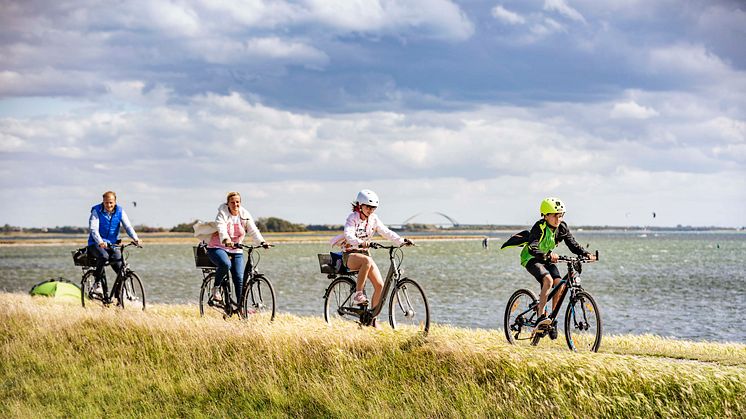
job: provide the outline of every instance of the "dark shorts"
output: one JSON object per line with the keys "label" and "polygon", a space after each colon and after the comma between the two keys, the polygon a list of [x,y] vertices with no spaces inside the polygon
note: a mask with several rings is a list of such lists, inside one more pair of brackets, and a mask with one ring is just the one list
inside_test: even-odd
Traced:
{"label": "dark shorts", "polygon": [[345,252],[343,254],[343,263],[346,268],[349,256],[351,254],[357,253],[358,254],[362,254],[366,256],[370,256],[370,254],[368,250],[351,250],[353,251]]}
{"label": "dark shorts", "polygon": [[531,258],[527,263],[525,267],[527,271],[533,275],[540,284],[542,284],[542,278],[548,274],[554,279],[561,279],[561,275],[557,267],[554,263],[541,261],[542,260],[535,258]]}

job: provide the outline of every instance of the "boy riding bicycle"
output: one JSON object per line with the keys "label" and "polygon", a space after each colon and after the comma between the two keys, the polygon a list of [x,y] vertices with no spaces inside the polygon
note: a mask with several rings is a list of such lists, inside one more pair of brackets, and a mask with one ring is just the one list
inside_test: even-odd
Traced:
{"label": "boy riding bicycle", "polygon": [[[585,250],[574,238],[563,218],[566,210],[563,202],[559,198],[547,197],[540,203],[540,211],[542,218],[536,222],[526,236],[524,232],[512,237],[503,247],[525,243],[520,255],[522,265],[534,276],[541,286],[541,290],[537,307],[538,319],[535,330],[548,326],[551,322],[545,309],[549,290],[560,282],[561,276],[555,264],[558,260],[559,256],[552,251],[558,244],[564,241],[572,253],[583,256],[595,261],[595,256]],[[558,291],[553,299],[552,308],[557,304],[562,290]]]}

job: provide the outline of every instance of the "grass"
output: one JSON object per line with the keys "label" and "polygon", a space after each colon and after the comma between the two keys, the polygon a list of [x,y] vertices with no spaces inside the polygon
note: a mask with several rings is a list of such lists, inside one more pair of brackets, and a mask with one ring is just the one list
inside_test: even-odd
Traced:
{"label": "grass", "polygon": [[379,330],[328,326],[319,318],[280,315],[272,325],[234,320],[200,318],[196,306],[163,305],[149,307],[146,312],[132,312],[115,309],[86,309],[48,299],[0,293],[0,417],[225,417],[229,416],[298,417],[526,417],[540,415],[570,417],[683,417],[746,417],[746,345],[686,342],[651,336],[605,336],[601,354],[578,354],[568,351],[561,340],[543,342],[537,348],[521,348],[508,345],[501,331],[473,330],[435,325],[426,339],[387,329]]}

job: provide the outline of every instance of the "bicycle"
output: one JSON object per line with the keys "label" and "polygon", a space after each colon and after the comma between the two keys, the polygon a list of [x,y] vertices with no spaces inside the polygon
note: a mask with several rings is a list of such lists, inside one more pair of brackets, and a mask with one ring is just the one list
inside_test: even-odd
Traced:
{"label": "bicycle", "polygon": [[[124,250],[132,245],[142,249],[142,246],[133,242],[123,245],[119,242],[108,246],[120,248],[122,266],[109,293],[106,275],[101,278],[101,283],[103,291],[101,294],[93,292],[95,283],[96,257],[88,253],[87,248],[82,248],[72,252],[75,266],[81,266],[83,271],[81,282],[81,303],[84,308],[93,302],[97,302],[104,306],[109,306],[116,296],[118,306],[124,309],[129,308],[145,310],[146,305],[144,288],[139,275],[130,269],[128,261],[128,252]],[[111,265],[108,260],[104,266]]]}
{"label": "bicycle", "polygon": [[[593,262],[589,258],[560,256],[559,260],[567,263],[568,272],[548,295],[547,301],[551,301],[564,285],[557,304],[549,316],[551,324],[538,330],[534,331],[538,317],[536,310],[538,299],[532,291],[525,289],[516,290],[509,299],[505,310],[504,321],[505,336],[510,344],[522,344],[529,343],[533,346],[538,345],[540,339],[548,335],[555,340],[557,336],[557,317],[565,298],[569,292],[569,303],[565,311],[564,326],[564,333],[569,349],[578,352],[592,351],[597,352],[601,344],[602,332],[601,314],[593,296],[582,288],[580,278],[583,263]],[[596,251],[596,260],[598,260],[598,251]]]}
{"label": "bicycle", "polygon": [[356,286],[355,276],[358,271],[350,271],[342,265],[341,255],[335,254],[338,263],[332,262],[332,254],[318,254],[321,273],[326,273],[328,278],[333,280],[324,292],[324,317],[326,322],[330,324],[338,322],[354,322],[362,326],[371,326],[374,320],[381,312],[387,295],[393,283],[393,290],[390,296],[388,305],[389,323],[393,329],[402,328],[415,329],[425,335],[429,332],[430,314],[428,301],[422,288],[417,282],[409,278],[403,277],[400,268],[403,258],[402,246],[386,246],[376,243],[371,243],[370,247],[374,249],[387,249],[389,253],[390,266],[383,286],[380,302],[369,310],[367,305],[356,306],[352,301]]}
{"label": "bicycle", "polygon": [[[245,319],[250,316],[255,319],[269,322],[273,321],[276,313],[276,299],[273,285],[266,276],[256,270],[260,257],[254,250],[264,246],[245,245],[236,243],[233,247],[248,250],[243,277],[244,284],[239,304],[233,296],[232,281],[227,277],[220,286],[221,302],[215,301],[210,297],[216,274],[216,267],[207,256],[205,243],[194,247],[196,267],[202,270],[203,280],[200,291],[200,298],[199,305],[201,317],[211,310],[220,313],[225,320],[235,314]],[[273,246],[267,244],[267,248]]]}

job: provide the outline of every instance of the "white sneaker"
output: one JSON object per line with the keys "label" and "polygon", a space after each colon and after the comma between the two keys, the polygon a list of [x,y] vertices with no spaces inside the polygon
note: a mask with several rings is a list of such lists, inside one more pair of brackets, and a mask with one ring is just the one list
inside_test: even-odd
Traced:
{"label": "white sneaker", "polygon": [[100,281],[96,281],[93,288],[90,292],[93,295],[103,296],[103,290],[102,285]]}
{"label": "white sneaker", "polygon": [[366,295],[365,295],[363,291],[358,291],[354,293],[352,300],[354,304],[359,305],[364,305],[369,303],[368,299]]}
{"label": "white sneaker", "polygon": [[212,289],[210,299],[215,302],[219,302],[218,303],[222,302],[222,297],[220,292],[220,288],[216,286],[215,285]]}

